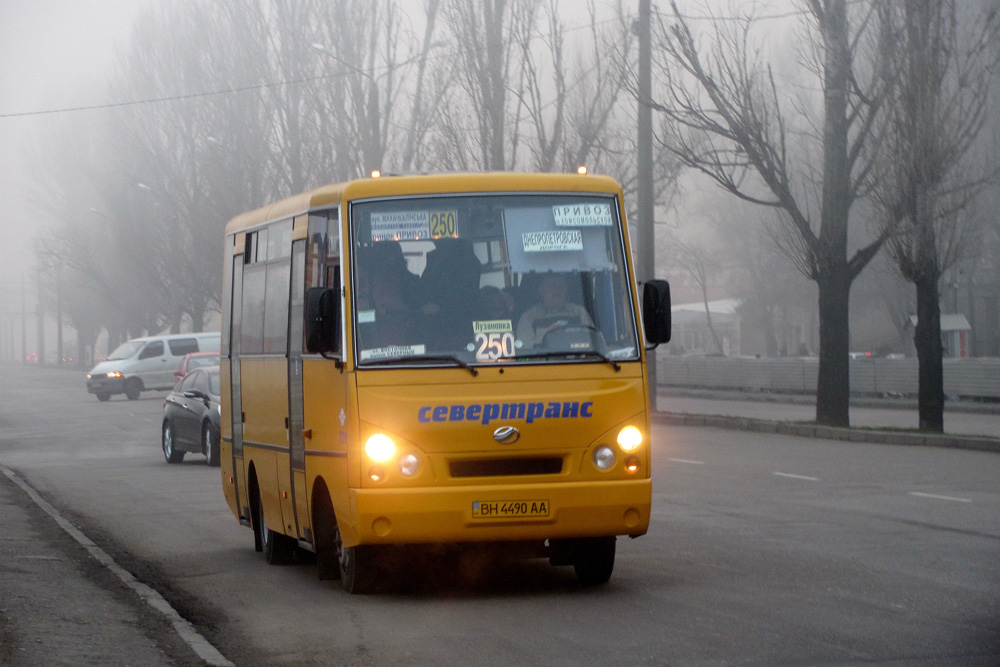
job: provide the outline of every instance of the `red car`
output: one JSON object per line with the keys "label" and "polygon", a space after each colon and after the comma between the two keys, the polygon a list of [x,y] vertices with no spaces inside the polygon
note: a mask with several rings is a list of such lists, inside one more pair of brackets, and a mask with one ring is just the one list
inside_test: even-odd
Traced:
{"label": "red car", "polygon": [[175,387],[188,373],[196,368],[208,366],[215,366],[219,365],[220,359],[220,352],[196,352],[194,353],[189,353],[185,356],[179,369],[174,371]]}

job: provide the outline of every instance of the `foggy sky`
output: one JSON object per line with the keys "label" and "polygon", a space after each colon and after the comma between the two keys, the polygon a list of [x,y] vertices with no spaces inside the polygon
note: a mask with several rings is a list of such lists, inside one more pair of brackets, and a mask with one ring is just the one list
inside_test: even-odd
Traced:
{"label": "foggy sky", "polygon": [[[154,0],[0,0],[0,115],[107,103],[106,85],[108,69],[114,61],[117,48],[126,46],[131,25],[141,10]],[[14,290],[19,308],[20,275],[35,265],[29,235],[47,224],[33,209],[27,196],[34,188],[32,176],[32,147],[36,140],[57,123],[65,122],[68,113],[0,118],[0,311],[4,310]],[[93,114],[101,111],[76,112]]]}

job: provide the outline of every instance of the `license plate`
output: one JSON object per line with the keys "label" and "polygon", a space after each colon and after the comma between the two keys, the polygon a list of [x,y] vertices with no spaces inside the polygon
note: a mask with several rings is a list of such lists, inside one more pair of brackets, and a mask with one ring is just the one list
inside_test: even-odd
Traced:
{"label": "license plate", "polygon": [[493,519],[549,517],[549,500],[518,500],[516,501],[473,501],[472,508],[473,519]]}

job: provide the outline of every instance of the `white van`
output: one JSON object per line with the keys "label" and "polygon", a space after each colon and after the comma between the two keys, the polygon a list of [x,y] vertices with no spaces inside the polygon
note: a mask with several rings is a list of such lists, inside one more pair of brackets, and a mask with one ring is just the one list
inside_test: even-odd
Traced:
{"label": "white van", "polygon": [[171,389],[175,382],[174,371],[178,369],[187,353],[220,350],[220,332],[203,332],[198,333],[151,336],[133,339],[119,346],[87,374],[87,391],[96,395],[99,401],[107,401],[112,394],[124,393],[131,400],[137,399],[143,390]]}

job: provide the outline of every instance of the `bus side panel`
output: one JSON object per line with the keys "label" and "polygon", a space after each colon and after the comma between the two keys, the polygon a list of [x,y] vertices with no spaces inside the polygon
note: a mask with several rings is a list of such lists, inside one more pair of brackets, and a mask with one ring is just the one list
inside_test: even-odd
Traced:
{"label": "bus side panel", "polygon": [[305,442],[305,462],[308,497],[297,498],[301,526],[306,498],[311,504],[316,481],[320,478],[329,490],[334,509],[340,521],[342,532],[349,532],[353,514],[349,506],[347,457],[349,443],[358,441],[356,401],[348,386],[355,376],[337,369],[334,363],[326,359],[305,358],[303,363],[304,429],[307,435]]}
{"label": "bus side panel", "polygon": [[[255,467],[268,526],[283,533],[288,529],[283,526],[294,525],[293,509],[290,496],[282,499],[282,491],[290,492],[290,479],[288,445],[288,433],[285,425],[288,416],[287,387],[287,363],[284,357],[268,357],[262,358],[244,357],[241,361],[242,392],[243,410],[245,417],[243,436],[245,468],[248,474],[252,463]],[[268,456],[261,456],[262,451],[268,451]],[[255,445],[262,445],[268,449],[263,450]]]}
{"label": "bus side panel", "polygon": [[235,479],[232,463],[232,425],[230,419],[226,418],[229,414],[229,398],[231,389],[230,382],[230,361],[223,357],[220,361],[220,387],[222,399],[222,413],[223,417],[220,421],[220,469],[223,489],[226,501],[234,515],[238,518],[239,514],[235,485],[229,481]]}

